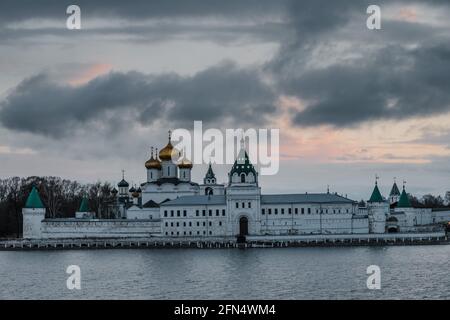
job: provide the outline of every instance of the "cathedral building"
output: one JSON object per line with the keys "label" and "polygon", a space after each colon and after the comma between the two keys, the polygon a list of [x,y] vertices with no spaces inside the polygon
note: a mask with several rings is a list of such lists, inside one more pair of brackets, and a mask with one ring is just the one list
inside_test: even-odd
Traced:
{"label": "cathedral building", "polygon": [[434,223],[447,220],[449,213],[442,213],[441,216],[434,215],[431,209],[413,208],[410,202],[404,186],[401,194],[395,181],[388,198],[383,197],[376,182],[370,198],[365,207],[359,207],[357,202],[335,193],[263,194],[259,182],[258,173],[250,160],[243,141],[237,157],[228,174],[228,181],[224,184],[219,184],[210,162],[201,185],[191,180],[192,163],[184,153],[173,147],[170,132],[167,145],[159,151],[152,148],[149,159],[145,162],[146,180],[138,186],[131,186],[125,179],[125,174],[112,192],[116,199],[116,216],[112,219],[95,219],[94,214],[89,212],[87,199],[83,199],[75,218],[57,219],[45,219],[45,211],[36,189],[32,190],[23,212],[24,220],[24,238],[103,237],[164,237],[173,238],[190,237],[194,238],[203,237],[289,236],[306,235],[375,234],[422,231],[432,228]]}

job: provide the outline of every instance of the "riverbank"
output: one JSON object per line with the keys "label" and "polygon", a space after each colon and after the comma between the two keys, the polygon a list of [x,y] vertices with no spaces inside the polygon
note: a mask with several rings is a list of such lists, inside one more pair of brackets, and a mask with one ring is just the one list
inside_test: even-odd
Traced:
{"label": "riverbank", "polygon": [[25,239],[9,240],[0,240],[0,250],[57,250],[80,249],[127,249],[150,248],[262,248],[285,247],[310,247],[351,246],[372,246],[407,245],[450,244],[449,240],[445,232],[431,232],[425,233],[371,234],[358,235],[354,234],[324,235],[247,236],[243,242],[239,242],[233,237],[194,237],[178,238],[162,237],[110,239],[97,238],[83,239],[47,239],[29,240]]}

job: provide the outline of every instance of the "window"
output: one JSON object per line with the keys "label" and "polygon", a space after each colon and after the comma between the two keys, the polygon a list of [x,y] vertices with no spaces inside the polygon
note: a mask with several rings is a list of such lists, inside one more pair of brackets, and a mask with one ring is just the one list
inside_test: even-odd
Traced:
{"label": "window", "polygon": [[311,208],[308,208],[307,212],[309,213],[307,214],[311,214]]}
{"label": "window", "polygon": [[304,214],[305,213],[305,209],[303,208],[301,208],[301,214]]}
{"label": "window", "polygon": [[245,175],[243,172],[240,177],[241,179],[241,183],[245,183]]}
{"label": "window", "polygon": [[243,201],[241,205],[243,209],[244,207],[245,209],[245,203]]}
{"label": "window", "polygon": [[196,210],[196,216],[199,216],[199,210]]}
{"label": "window", "polygon": [[205,227],[206,226],[206,222],[203,222],[203,226]]}
{"label": "window", "polygon": [[219,216],[220,214],[219,210],[217,208],[216,210],[216,216]]}
{"label": "window", "polygon": [[225,216],[225,209],[223,209],[222,212],[222,216]]}
{"label": "window", "polygon": [[281,209],[281,214],[284,214],[285,212],[284,208]]}
{"label": "window", "polygon": [[209,231],[209,234],[212,235],[212,231]]}
{"label": "window", "polygon": [[288,208],[288,214],[292,214],[292,209],[290,208]]}
{"label": "window", "polygon": [[171,211],[171,217],[175,216],[174,215],[174,211],[172,209]]}
{"label": "window", "polygon": [[167,223],[166,221],[165,226],[168,227],[168,222]]}
{"label": "window", "polygon": [[222,226],[222,222],[220,220],[219,222],[219,226]]}
{"label": "window", "polygon": [[251,208],[251,202],[248,202],[248,208]]}
{"label": "window", "polygon": [[272,211],[270,207],[268,210],[268,213],[269,215],[272,214]]}
{"label": "window", "polygon": [[167,210],[165,210],[164,213],[164,217],[167,217]]}
{"label": "window", "polygon": [[197,227],[201,226],[200,225],[200,222],[197,222]]}
{"label": "window", "polygon": [[197,231],[197,235],[201,234],[200,233],[200,231]]}
{"label": "window", "polygon": [[202,215],[205,216],[206,216],[206,210],[202,210]]}
{"label": "window", "polygon": [[179,227],[179,222],[178,223],[177,221],[176,226]]}
{"label": "window", "polygon": [[209,226],[212,226],[212,222],[210,220],[209,222]]}
{"label": "window", "polygon": [[212,216],[212,210],[209,210],[209,216]]}
{"label": "window", "polygon": [[239,204],[240,203],[236,202],[236,208],[239,208]]}
{"label": "window", "polygon": [[274,214],[277,215],[278,214],[278,210],[276,207],[274,210]]}
{"label": "window", "polygon": [[183,226],[186,227],[186,222],[183,222]]}
{"label": "window", "polygon": [[262,209],[261,212],[262,215],[266,214],[265,213],[265,209]]}
{"label": "window", "polygon": [[171,222],[171,227],[173,227],[173,222]]}
{"label": "window", "polygon": [[192,231],[189,231],[189,235],[192,235]]}
{"label": "window", "polygon": [[185,210],[183,210],[183,216],[186,217],[187,215],[187,211]]}
{"label": "window", "polygon": [[180,210],[177,210],[177,217],[180,217]]}
{"label": "window", "polygon": [[192,222],[189,222],[189,227],[192,227]]}

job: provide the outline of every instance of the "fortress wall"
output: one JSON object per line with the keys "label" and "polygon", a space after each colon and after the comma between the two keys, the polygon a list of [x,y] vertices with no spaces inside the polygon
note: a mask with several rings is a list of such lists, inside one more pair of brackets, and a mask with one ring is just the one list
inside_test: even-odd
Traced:
{"label": "fortress wall", "polygon": [[148,237],[160,234],[160,220],[134,220],[116,219],[112,220],[100,219],[88,219],[84,220],[80,219],[46,219],[42,221],[42,237],[45,238],[120,238],[127,238]]}

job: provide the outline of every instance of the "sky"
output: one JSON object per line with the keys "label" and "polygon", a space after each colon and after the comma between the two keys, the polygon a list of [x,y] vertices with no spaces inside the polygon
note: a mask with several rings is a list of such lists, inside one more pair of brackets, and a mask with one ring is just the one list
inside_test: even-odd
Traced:
{"label": "sky", "polygon": [[[405,180],[407,191],[417,196],[427,194],[444,195],[450,188],[450,5],[447,0],[413,1],[400,0],[272,1],[268,0],[98,1],[3,0],[0,4],[0,177],[23,176],[59,176],[84,182],[107,181],[118,183],[123,168],[129,182],[138,184],[146,180],[144,163],[150,157],[150,146],[161,148],[167,143],[167,130],[181,128],[192,129],[195,120],[203,121],[203,128],[280,128],[280,170],[276,175],[259,177],[263,193],[324,192],[328,189],[356,200],[369,198],[377,175],[382,194],[387,196],[394,180],[401,186]],[[373,3],[381,7],[381,30],[370,30],[366,27],[367,7]],[[68,30],[66,8],[75,3],[81,8],[81,30]],[[218,182],[226,182],[229,166],[215,165]],[[202,181],[207,165],[198,165],[193,168],[193,181]]]}

